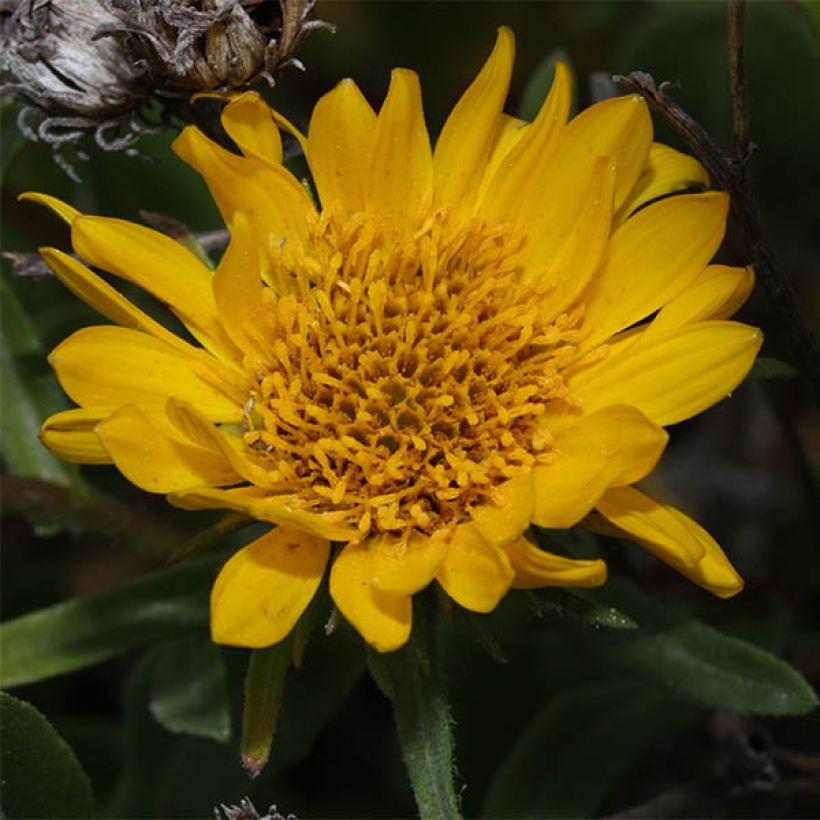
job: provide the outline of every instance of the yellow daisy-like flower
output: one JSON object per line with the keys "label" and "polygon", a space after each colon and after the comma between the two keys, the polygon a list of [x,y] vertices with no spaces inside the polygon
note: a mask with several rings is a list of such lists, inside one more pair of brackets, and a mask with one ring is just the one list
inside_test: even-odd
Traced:
{"label": "yellow daisy-like flower", "polygon": [[158,324],[82,263],[53,248],[41,253],[69,288],[116,324],[82,329],[55,348],[50,360],[64,389],[79,407],[47,419],[41,437],[50,450],[74,462],[114,464],[128,480],[184,509],[236,509],[278,526],[229,558],[212,592],[212,635],[219,642],[258,648],[284,639],[311,600],[331,560],[330,592],[341,614],[379,651],[395,650],[407,640],[412,626],[412,595],[436,580],[463,608],[491,612],[510,588],[599,585],[606,579],[605,563],[546,554],[525,538],[529,525],[564,529],[581,522],[627,535],[697,583],[721,597],[737,593],[743,583],[713,539],[691,519],[632,487],[653,469],[669,438],[663,428],[699,413],[728,394],[748,372],[762,341],[758,329],[726,320],[751,291],[751,270],[709,264],[724,235],[729,198],[721,191],[661,197],[709,180],[697,161],[652,141],[651,117],[639,96],[604,100],[569,121],[570,75],[562,64],[538,117],[529,124],[503,114],[514,58],[513,35],[503,27],[488,61],[453,109],[433,151],[426,129],[417,75],[397,68],[378,114],[348,79],[317,102],[303,145],[321,207],[283,165],[279,125],[296,130],[251,92],[230,99],[221,121],[241,153],[228,152],[191,126],[176,139],[175,151],[204,176],[230,230],[231,242],[214,272],[174,240],[137,224],[82,214],[52,197],[28,193],[70,222],[74,249],[88,264],[140,286],[168,305],[196,342]]}

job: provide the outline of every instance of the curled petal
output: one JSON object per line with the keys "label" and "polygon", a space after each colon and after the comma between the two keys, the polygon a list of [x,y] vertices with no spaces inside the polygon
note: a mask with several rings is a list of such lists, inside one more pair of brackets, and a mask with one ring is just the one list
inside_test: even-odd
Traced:
{"label": "curled petal", "polygon": [[656,199],[680,191],[709,187],[710,181],[709,176],[704,167],[694,158],[660,143],[653,143],[650,149],[647,164],[630,195],[621,207],[615,219],[616,223],[620,223],[642,206]]}
{"label": "curled petal", "polygon": [[287,528],[301,531],[334,541],[349,541],[360,536],[358,529],[345,526],[336,513],[313,513],[300,508],[298,499],[287,495],[272,495],[260,487],[240,487],[228,489],[219,489],[213,486],[198,486],[191,489],[184,489],[169,492],[168,501],[178,508],[191,510],[208,509],[230,509],[245,513],[258,520],[271,522]]}
{"label": "curled petal", "polygon": [[[691,580],[719,597],[728,598],[743,590],[743,581],[713,537],[693,520],[675,508],[658,502],[632,487],[622,487],[608,492],[597,505],[597,511],[619,531],[638,543],[658,558],[671,566]],[[590,528],[595,529],[595,521],[593,517]]]}
{"label": "curled petal", "polygon": [[512,584],[513,589],[532,589],[556,586],[585,587],[596,587],[605,583],[607,576],[606,564],[601,560],[582,560],[570,559],[541,550],[523,537],[503,548],[509,558],[515,574]]}
{"label": "curled petal", "polygon": [[443,128],[434,152],[435,207],[446,207],[455,212],[471,209],[496,137],[497,124],[508,92],[515,50],[513,33],[506,27],[500,27],[493,51],[482,69],[451,112]]}
{"label": "curled petal", "polygon": [[111,460],[95,430],[96,426],[111,412],[111,408],[76,408],[52,415],[43,423],[40,433],[40,440],[51,452],[68,461],[83,464],[110,464]]}

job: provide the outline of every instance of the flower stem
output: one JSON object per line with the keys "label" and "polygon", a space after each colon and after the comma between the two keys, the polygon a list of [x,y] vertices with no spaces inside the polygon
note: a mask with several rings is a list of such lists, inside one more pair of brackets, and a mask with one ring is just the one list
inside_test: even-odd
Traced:
{"label": "flower stem", "polygon": [[369,653],[368,663],[375,681],[392,702],[398,736],[420,816],[424,820],[455,820],[460,817],[458,802],[453,780],[454,766],[452,723],[441,679],[436,670],[433,627],[417,615],[411,639],[402,649],[389,654]]}
{"label": "flower stem", "polygon": [[273,737],[276,727],[291,658],[291,640],[287,639],[277,644],[252,651],[245,680],[245,696],[242,735],[240,746],[242,764],[251,777],[256,777],[268,762]]}

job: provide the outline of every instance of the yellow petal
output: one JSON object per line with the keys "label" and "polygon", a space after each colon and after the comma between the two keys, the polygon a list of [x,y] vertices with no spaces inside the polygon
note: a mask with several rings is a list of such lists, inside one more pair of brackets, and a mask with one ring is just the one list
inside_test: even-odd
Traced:
{"label": "yellow petal", "polygon": [[97,424],[112,411],[100,408],[76,408],[52,415],[43,423],[40,433],[40,440],[51,452],[68,461],[83,464],[110,464],[111,460],[95,431]]}
{"label": "yellow petal", "polygon": [[126,221],[106,217],[78,216],[72,224],[72,243],[78,254],[93,265],[136,284],[167,304],[199,340],[212,349],[223,350],[229,343],[218,321],[211,286],[212,272],[191,252],[177,241],[157,231]]}
{"label": "yellow petal", "polygon": [[399,648],[408,640],[412,627],[412,601],[410,595],[386,592],[375,587],[372,582],[374,563],[373,552],[364,544],[352,544],[347,545],[336,558],[331,569],[330,584],[330,593],[337,607],[342,614],[372,647],[381,652],[390,652]]}
{"label": "yellow petal", "polygon": [[662,504],[630,486],[609,491],[597,505],[598,512],[627,536],[696,583],[723,599],[736,594],[743,588],[743,582],[715,540],[697,523],[676,508]]}
{"label": "yellow petal", "polygon": [[545,283],[553,285],[553,289],[543,303],[542,316],[545,320],[553,320],[571,305],[582,292],[599,266],[609,240],[613,196],[617,167],[609,158],[600,158],[596,164],[585,204],[576,224],[564,241],[553,261],[544,270],[529,270],[529,281],[526,272],[522,282],[533,281],[533,274],[540,274]]}
{"label": "yellow petal", "polygon": [[48,195],[36,192],[26,192],[19,195],[18,199],[21,201],[30,201],[47,207],[70,225],[77,217],[81,215],[78,210],[56,198]]}
{"label": "yellow petal", "polygon": [[189,403],[171,397],[166,404],[166,414],[170,422],[186,437],[203,448],[221,453],[237,474],[244,479],[261,488],[277,486],[276,482],[266,469],[252,458],[252,451],[245,446],[242,436],[220,430],[212,422]]}
{"label": "yellow petal", "polygon": [[611,404],[628,404],[637,408],[656,424],[667,426],[694,416],[729,395],[748,373],[762,343],[762,335],[759,329],[735,322],[709,321],[683,326],[662,334],[645,345],[638,343],[568,379],[569,390],[588,414]]}
{"label": "yellow petal", "polygon": [[195,445],[187,441],[159,417],[148,414],[135,405],[126,405],[118,409],[95,428],[111,460],[130,482],[149,492],[167,493],[206,484],[219,486],[238,483],[241,479],[220,454]]}
{"label": "yellow petal", "polygon": [[215,643],[254,648],[266,647],[279,642],[288,635],[313,597],[321,581],[329,557],[330,543],[326,540],[285,528],[276,528],[234,554],[223,567],[214,584],[211,595],[211,635]]}
{"label": "yellow petal", "polygon": [[522,223],[528,225],[526,217],[537,194],[538,188],[544,185],[543,173],[568,117],[572,95],[572,76],[567,66],[559,61],[556,65],[555,76],[552,86],[536,118],[531,125],[524,130],[516,143],[497,164],[497,169],[488,185],[482,202],[481,211],[490,223],[512,222],[523,214]]}
{"label": "yellow petal", "polygon": [[[576,224],[586,202],[596,164],[601,157],[608,157],[617,168],[613,193],[613,208],[619,206],[643,168],[651,141],[652,127],[646,106],[641,98],[632,95],[603,101],[582,112],[561,131],[546,161],[535,169],[528,187],[530,194],[519,194],[520,222],[527,230],[527,242],[522,250],[521,263],[528,278],[538,278],[552,263]],[[515,151],[520,151],[524,145],[523,139]],[[504,163],[497,174],[504,171]],[[492,196],[492,189],[488,194],[488,201]]]}
{"label": "yellow petal", "polygon": [[493,51],[482,69],[451,112],[442,130],[434,152],[434,204],[436,208],[448,208],[452,212],[471,211],[491,151],[496,140],[497,123],[507,96],[512,70],[515,48],[513,35],[508,27],[500,27]]}
{"label": "yellow petal", "polygon": [[372,571],[371,582],[375,588],[387,592],[409,595],[419,591],[431,583],[447,551],[450,535],[449,531],[436,531],[430,537],[414,531],[406,541],[383,536],[368,543],[372,554]]}
{"label": "yellow petal", "polygon": [[168,502],[181,509],[191,510],[210,509],[232,509],[246,514],[258,520],[266,521],[335,541],[349,541],[360,536],[359,530],[340,523],[343,519],[338,513],[313,513],[299,508],[298,499],[285,495],[269,495],[264,489],[257,487],[242,487],[224,490],[209,486],[201,486],[173,492],[168,496]]}
{"label": "yellow petal", "polygon": [[231,339],[246,355],[250,354],[263,361],[273,335],[272,310],[265,298],[266,287],[262,280],[262,264],[258,247],[259,239],[254,233],[249,219],[243,212],[236,212],[231,228],[231,240],[213,276],[213,293],[221,321]]}
{"label": "yellow petal", "polygon": [[653,313],[694,281],[714,255],[723,238],[729,203],[728,196],[722,192],[675,196],[653,204],[639,212],[616,230],[610,239],[608,253],[599,271],[590,284],[584,297],[585,309],[581,332],[583,340],[580,350],[585,351]]}
{"label": "yellow petal", "polygon": [[497,120],[493,142],[490,150],[490,154],[482,176],[476,201],[480,205],[484,201],[486,194],[498,168],[504,160],[519,143],[526,134],[531,126],[529,122],[502,113]]}
{"label": "yellow petal", "polygon": [[221,122],[227,134],[242,151],[246,157],[254,157],[266,163],[277,164],[282,163],[282,143],[278,128],[272,117],[271,110],[258,93],[249,91],[232,97],[221,113]]}
{"label": "yellow petal", "polygon": [[493,546],[482,538],[476,525],[470,523],[457,526],[450,542],[446,556],[435,576],[449,596],[466,609],[484,613],[492,611],[508,591],[514,577],[514,572],[508,556],[503,550]]}
{"label": "yellow petal", "polygon": [[404,225],[412,224],[430,204],[432,193],[432,156],[429,138],[424,118],[419,80],[414,72],[404,69],[394,69],[387,96],[377,118],[374,136],[370,173],[366,193],[366,204],[370,212]]}
{"label": "yellow petal", "polygon": [[203,176],[227,226],[231,226],[237,210],[251,214],[251,220],[259,235],[273,246],[283,239],[288,243],[304,244],[307,238],[307,221],[315,216],[315,209],[306,190],[284,167],[261,162],[253,157],[241,157],[222,148],[208,138],[192,125],[184,129],[172,145],[173,151]]}
{"label": "yellow petal", "polygon": [[615,219],[616,223],[621,222],[636,210],[654,199],[687,189],[708,188],[710,183],[708,173],[696,159],[660,143],[653,143],[650,149],[647,164],[630,195],[621,207]]}
{"label": "yellow petal", "polygon": [[584,417],[571,426],[557,429],[553,443],[555,462],[534,469],[535,496],[532,522],[547,528],[567,528],[579,522],[594,506],[609,487],[620,486],[640,480],[654,468],[668,442],[668,435],[632,406],[611,406]]}
{"label": "yellow petal", "polygon": [[307,154],[311,171],[322,205],[326,210],[336,202],[348,213],[353,214],[364,209],[367,174],[376,122],[376,114],[353,81],[345,78],[332,90],[320,99],[314,108],[309,125]]}
{"label": "yellow petal", "polygon": [[194,374],[187,360],[163,341],[136,330],[113,326],[93,326],[79,330],[55,348],[48,358],[64,390],[78,405],[116,407],[128,403],[164,407],[167,397],[173,395],[191,402],[210,417],[229,422],[241,421],[241,407]]}
{"label": "yellow petal", "polygon": [[642,342],[646,342],[671,329],[696,322],[712,319],[725,319],[734,314],[748,298],[754,285],[754,274],[751,266],[744,268],[719,265],[709,265],[696,280],[679,295],[664,306],[647,328],[642,338]]}
{"label": "yellow petal", "polygon": [[39,252],[60,281],[77,296],[108,319],[119,325],[147,333],[165,342],[181,352],[192,355],[195,348],[172,333],[150,317],[123,296],[103,279],[73,257],[54,248],[40,248]]}
{"label": "yellow petal", "polygon": [[607,576],[607,567],[603,560],[580,560],[570,559],[541,550],[523,537],[504,548],[516,573],[511,587],[519,589],[534,589],[553,586],[596,587],[605,583]]}
{"label": "yellow petal", "polygon": [[496,487],[492,493],[492,503],[475,507],[471,512],[471,517],[482,538],[494,547],[501,547],[515,540],[526,530],[532,519],[534,496],[533,477],[532,472],[527,471]]}

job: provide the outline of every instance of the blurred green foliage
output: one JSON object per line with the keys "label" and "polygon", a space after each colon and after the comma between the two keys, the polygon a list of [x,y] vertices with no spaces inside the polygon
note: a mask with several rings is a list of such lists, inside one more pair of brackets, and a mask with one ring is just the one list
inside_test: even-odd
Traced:
{"label": "blurred green foliage", "polygon": [[[627,574],[638,586],[617,581],[596,595],[552,592],[513,595],[490,617],[446,611],[438,658],[449,693],[463,811],[470,816],[590,817],[677,794],[677,807],[657,811],[664,816],[811,816],[820,813],[816,763],[820,750],[820,721],[816,711],[797,717],[726,719],[725,709],[768,715],[798,715],[813,708],[813,696],[800,676],[775,656],[786,659],[814,684],[820,680],[820,505],[812,449],[820,440],[820,422],[785,368],[774,366],[711,412],[678,428],[652,489],[678,500],[717,535],[749,583],[746,593],[729,602],[714,601],[632,546],[606,541],[600,547],[616,578]],[[213,515],[181,513],[131,487],[110,468],[74,468],[52,458],[36,441],[40,421],[67,403],[48,374],[44,356],[59,340],[97,317],[53,280],[16,280],[4,262],[2,301],[4,511],[2,681],[47,715],[64,740],[29,705],[3,696],[3,755],[37,737],[43,751],[17,760],[36,779],[38,766],[52,766],[54,793],[37,816],[12,788],[3,799],[7,817],[88,815],[89,775],[99,817],[201,817],[248,794],[262,810],[271,802],[302,817],[408,816],[415,810],[386,700],[367,676],[362,642],[343,624],[326,636],[327,605],[309,609],[310,622],[295,639],[303,663],[288,676],[268,767],[251,783],[239,762],[241,694],[249,653],[207,644],[207,592],[222,555],[208,552],[166,569],[164,556],[215,520]],[[731,125],[724,4],[713,0],[617,2],[337,2],[319,3],[318,13],[338,26],[337,35],[313,34],[300,53],[308,71],[288,73],[266,97],[298,124],[306,125],[314,101],[344,76],[353,76],[374,105],[382,99],[392,66],[410,66],[421,74],[430,131],[435,134],[492,45],[495,26],[507,23],[517,34],[518,58],[508,112],[532,112],[556,54],[568,54],[576,76],[579,108],[590,103],[589,75],[642,69],[681,85],[674,95],[691,114],[728,145]],[[820,173],[817,3],[759,0],[747,8],[752,137],[759,147],[751,167],[773,242],[813,321],[820,319],[816,194]],[[99,152],[77,167],[84,181],[76,185],[54,165],[46,148],[19,139],[13,104],[1,104],[3,250],[30,251],[41,245],[68,246],[66,229],[44,210],[15,200],[22,190],[45,191],[88,211],[138,220],[141,209],[165,214],[199,231],[221,227],[203,181],[170,153],[171,133],[143,139],[144,161]],[[783,358],[767,303],[757,294],[743,315],[767,333],[770,362]],[[223,546],[235,548],[250,539],[253,529],[228,535]],[[730,237],[722,253],[727,263],[743,263]],[[761,760],[776,767],[776,783],[759,777]],[[156,316],[158,306],[128,291]],[[657,136],[676,145],[673,135],[660,126]]]}

